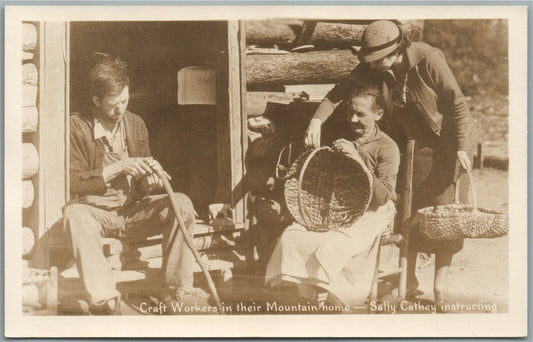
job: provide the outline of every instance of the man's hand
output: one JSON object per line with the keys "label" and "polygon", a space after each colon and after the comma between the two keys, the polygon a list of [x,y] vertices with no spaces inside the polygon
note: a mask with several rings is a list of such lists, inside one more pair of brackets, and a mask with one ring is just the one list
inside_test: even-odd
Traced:
{"label": "man's hand", "polygon": [[353,142],[351,142],[345,139],[339,139],[333,142],[333,147],[335,151],[338,151],[342,153],[346,156],[352,159],[360,161],[362,164],[362,159]]}
{"label": "man's hand", "polygon": [[307,147],[312,148],[316,148],[320,147],[321,133],[321,128],[322,122],[321,120],[317,118],[313,118],[310,122],[306,132],[304,142],[306,146]]}
{"label": "man's hand", "polygon": [[162,188],[163,186],[162,180],[160,179],[156,173],[155,173],[148,175],[140,179],[139,184],[139,188],[140,188],[142,192],[149,192],[153,190]]}
{"label": "man's hand", "polygon": [[108,166],[104,168],[103,173],[104,181],[107,183],[114,178],[121,174],[123,174],[131,176],[138,180],[142,180],[142,186],[153,188],[163,186],[161,180],[156,173],[156,170],[160,170],[170,180],[171,178],[166,171],[164,171],[160,164],[151,157],[142,158],[138,157],[136,158],[128,158]]}
{"label": "man's hand", "polygon": [[463,168],[468,171],[471,170],[471,162],[469,157],[468,156],[466,151],[457,151],[457,159]]}
{"label": "man's hand", "polygon": [[[154,172],[160,171],[166,176],[168,180],[171,180],[172,179],[170,175],[163,169],[159,162],[152,158],[148,158],[150,159],[146,159],[145,161],[150,167]],[[158,179],[160,178],[158,177],[157,177]],[[162,182],[161,185],[162,187]]]}
{"label": "man's hand", "polygon": [[135,178],[141,178],[147,174],[151,174],[154,172],[148,163],[149,158],[128,158],[117,163],[121,169],[121,173],[124,174],[129,175]]}
{"label": "man's hand", "polygon": [[151,169],[153,173],[151,174],[147,174],[139,180],[139,186],[141,190],[146,193],[158,189],[163,188],[163,182],[159,175],[158,171],[162,173],[169,181],[171,179],[170,175],[163,169],[159,162],[154,159],[150,157],[151,158],[144,158],[143,161],[148,164]]}
{"label": "man's hand", "polygon": [[150,167],[146,162],[146,158],[127,158],[127,159],[119,161],[104,168],[102,175],[106,184],[113,179],[122,174],[129,175],[137,179],[142,177],[147,174],[152,174],[153,172]]}

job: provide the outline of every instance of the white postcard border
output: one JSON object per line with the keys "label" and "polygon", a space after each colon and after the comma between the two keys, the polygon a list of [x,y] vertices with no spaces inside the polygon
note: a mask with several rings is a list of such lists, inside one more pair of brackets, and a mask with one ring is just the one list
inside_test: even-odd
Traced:
{"label": "white postcard border", "polygon": [[[197,337],[202,336],[225,337],[268,337],[369,336],[374,337],[411,336],[426,337],[449,336],[493,337],[508,336],[524,336],[527,332],[527,209],[527,147],[527,6],[375,6],[297,6],[111,6],[69,6],[59,7],[37,6],[5,7],[5,241],[5,305],[4,316],[6,337],[65,337],[69,336],[88,337]],[[395,315],[314,315],[176,316],[165,317],[151,316],[76,317],[60,316],[23,316],[21,309],[21,262],[20,257],[21,235],[21,119],[21,83],[20,49],[22,20],[48,21],[99,20],[189,20],[291,18],[345,18],[354,16],[367,18],[432,19],[467,18],[509,18],[509,79],[510,83],[509,150],[509,215],[510,219],[509,250],[509,312],[504,314],[458,314],[436,315],[409,314]]]}

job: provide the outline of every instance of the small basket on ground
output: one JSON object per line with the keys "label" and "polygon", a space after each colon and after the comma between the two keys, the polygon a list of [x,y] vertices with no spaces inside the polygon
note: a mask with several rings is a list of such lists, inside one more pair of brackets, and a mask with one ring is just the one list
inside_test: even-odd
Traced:
{"label": "small basket on ground", "polygon": [[360,161],[354,160],[334,151],[329,146],[313,150],[308,150],[301,154],[291,166],[286,178],[284,192],[287,208],[296,221],[312,231],[326,231],[330,229],[340,229],[350,227],[355,220],[365,212],[371,200],[372,177],[366,166]]}
{"label": "small basket on ground", "polygon": [[471,172],[468,171],[471,187],[473,206],[459,203],[459,194],[457,185],[455,188],[455,203],[453,204],[428,207],[418,210],[417,217],[421,233],[428,238],[436,240],[458,240],[466,238],[493,238],[503,236],[507,234],[509,229],[508,222],[508,215],[492,210],[478,208],[474,181]]}

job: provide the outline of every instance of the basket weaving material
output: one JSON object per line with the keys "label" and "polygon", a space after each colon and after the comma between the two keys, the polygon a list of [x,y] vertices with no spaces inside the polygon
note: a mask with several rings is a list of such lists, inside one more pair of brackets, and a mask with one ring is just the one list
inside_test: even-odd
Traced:
{"label": "basket weaving material", "polygon": [[323,147],[315,150],[309,150],[300,155],[291,166],[285,183],[284,194],[287,207],[296,221],[312,231],[326,231],[330,229],[338,229],[350,227],[355,220],[365,212],[371,200],[372,176],[365,165],[327,147]]}
{"label": "basket weaving material", "polygon": [[428,207],[418,210],[417,217],[419,224],[419,228],[422,234],[431,239],[438,240],[458,240],[466,238],[493,238],[503,236],[507,234],[509,229],[508,224],[508,215],[496,211],[478,208],[474,181],[470,171],[467,172],[470,179],[473,202],[473,206],[471,206],[459,203],[458,196],[458,187],[455,188],[455,204]]}

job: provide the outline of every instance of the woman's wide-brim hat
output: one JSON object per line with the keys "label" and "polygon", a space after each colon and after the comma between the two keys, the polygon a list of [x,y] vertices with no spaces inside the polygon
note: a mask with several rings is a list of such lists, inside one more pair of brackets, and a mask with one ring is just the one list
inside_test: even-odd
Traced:
{"label": "woman's wide-brim hat", "polygon": [[403,39],[403,32],[395,23],[385,20],[381,20],[369,24],[365,29],[362,36],[362,46],[358,55],[360,61],[364,63],[369,63],[384,58],[396,50],[400,45]]}

